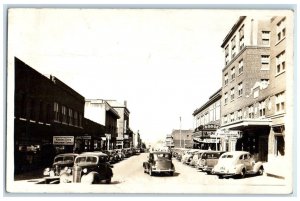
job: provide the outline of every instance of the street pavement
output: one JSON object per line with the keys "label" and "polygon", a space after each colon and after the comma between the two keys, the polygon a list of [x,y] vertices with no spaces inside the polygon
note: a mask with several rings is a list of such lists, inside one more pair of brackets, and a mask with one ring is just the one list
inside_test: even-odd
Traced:
{"label": "street pavement", "polygon": [[180,162],[175,159],[173,161],[176,171],[174,176],[162,175],[151,176],[143,171],[143,162],[147,160],[147,153],[142,153],[141,155],[136,155],[114,164],[113,170],[114,174],[111,184],[106,184],[88,185],[72,183],[73,184],[36,184],[39,179],[13,181],[11,185],[14,192],[30,192],[39,193],[44,192],[67,193],[85,193],[89,192],[94,193],[129,193],[152,194],[156,193],[163,194],[194,194],[205,195],[244,194],[286,194],[291,192],[291,183],[285,180],[267,176],[266,175],[258,176],[251,176],[241,179],[227,178],[229,179],[218,179],[218,177],[214,175],[208,175]]}

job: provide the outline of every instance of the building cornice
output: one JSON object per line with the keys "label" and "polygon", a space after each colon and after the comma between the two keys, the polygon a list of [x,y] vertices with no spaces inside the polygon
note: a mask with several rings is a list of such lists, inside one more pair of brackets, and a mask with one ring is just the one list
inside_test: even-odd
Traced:
{"label": "building cornice", "polygon": [[221,46],[223,49],[227,43],[233,35],[238,28],[242,23],[246,17],[247,16],[240,16],[236,23],[235,23],[227,35],[223,41],[222,45]]}

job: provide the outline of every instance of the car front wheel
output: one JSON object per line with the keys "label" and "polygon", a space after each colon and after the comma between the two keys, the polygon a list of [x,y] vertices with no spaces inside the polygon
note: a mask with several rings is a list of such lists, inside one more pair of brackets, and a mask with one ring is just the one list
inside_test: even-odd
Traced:
{"label": "car front wheel", "polygon": [[258,175],[263,175],[264,170],[263,167],[260,167],[258,171]]}

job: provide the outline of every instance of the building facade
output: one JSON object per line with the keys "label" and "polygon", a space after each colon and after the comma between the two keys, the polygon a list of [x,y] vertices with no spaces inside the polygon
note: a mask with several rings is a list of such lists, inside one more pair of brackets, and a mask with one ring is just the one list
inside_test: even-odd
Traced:
{"label": "building facade", "polygon": [[[293,35],[292,18],[290,16],[259,18],[241,16],[225,38],[221,46],[224,50],[225,54],[225,66],[222,71],[223,78],[222,89],[222,101],[221,105],[222,109],[221,115],[222,117],[220,135],[226,138],[226,142],[224,145],[224,150],[243,150],[248,151],[255,156],[256,159],[266,162],[270,162],[276,158],[282,158],[285,154],[285,123],[287,111],[286,104],[292,105],[292,88],[287,87],[286,82],[289,82],[287,74],[293,76],[293,51],[292,47]],[[291,95],[289,101],[286,94]]]}
{"label": "building facade", "polygon": [[174,144],[174,148],[193,148],[193,131],[192,129],[186,130],[181,130],[174,129],[171,134],[171,135],[173,139]]}
{"label": "building facade", "polygon": [[114,108],[110,106],[106,100],[100,99],[86,99],[85,102],[85,114],[84,112],[85,117],[97,123],[105,126],[105,137],[102,137],[101,140],[100,144],[101,149],[112,149],[116,148],[116,140],[118,135],[117,128],[117,121],[120,117],[117,112]]}
{"label": "building facade", "polygon": [[34,168],[38,166],[47,166],[53,162],[54,155],[60,152],[73,152],[75,138],[84,134],[83,122],[84,104],[84,97],[66,85],[56,77],[52,76],[47,77],[41,74],[17,58],[15,58],[15,84],[14,109],[14,135],[15,157],[15,172],[24,171],[20,165],[24,165],[30,168]]}
{"label": "building facade", "polygon": [[170,134],[169,133],[166,137],[165,142],[165,146],[172,148],[174,148],[175,144],[174,146],[174,141],[172,135]]}
{"label": "building facade", "polygon": [[194,143],[194,148],[203,149],[221,150],[220,149],[220,138],[218,138],[214,137],[215,131],[220,127],[221,111],[221,104],[222,88],[220,88],[220,89],[211,96],[210,96],[208,101],[203,105],[199,108],[195,110],[193,114],[194,120],[194,133],[193,137]]}
{"label": "building facade", "polygon": [[118,135],[116,139],[116,147],[119,148],[129,148],[133,139],[133,133],[130,128],[129,126],[130,112],[127,107],[127,101],[124,101],[124,104],[122,104],[118,102],[115,100],[106,100],[111,106],[114,109],[119,113],[117,114],[121,117],[117,120],[117,125],[118,129],[117,131]]}

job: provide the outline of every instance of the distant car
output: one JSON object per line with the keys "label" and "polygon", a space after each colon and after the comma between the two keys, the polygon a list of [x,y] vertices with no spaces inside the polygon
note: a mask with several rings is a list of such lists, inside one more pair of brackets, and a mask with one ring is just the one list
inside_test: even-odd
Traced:
{"label": "distant car", "polygon": [[175,167],[173,163],[172,162],[172,156],[171,152],[165,152],[155,151],[149,153],[148,160],[145,162],[143,162],[143,166],[144,170],[145,173],[149,173],[150,176],[153,176],[155,172],[156,173],[167,173],[172,176],[173,176],[175,171]]}
{"label": "distant car", "polygon": [[106,154],[107,154],[109,159],[110,164],[111,163],[115,163],[120,160],[122,160],[118,157],[120,156],[113,150],[106,150],[102,152]]}
{"label": "distant car", "polygon": [[189,149],[191,150],[186,151],[184,155],[182,157],[181,162],[184,164],[189,164],[193,157],[194,153],[198,151],[199,150],[193,149]]}
{"label": "distant car", "polygon": [[60,175],[60,183],[80,183],[95,184],[99,183],[104,180],[107,184],[111,183],[111,179],[113,175],[112,167],[109,162],[108,155],[100,152],[96,152],[94,153],[90,152],[88,153],[84,153],[79,155],[75,158],[74,165],[72,172],[66,172]]}
{"label": "distant car", "polygon": [[219,159],[217,164],[212,170],[212,174],[216,174],[219,178],[223,178],[225,176],[239,176],[240,178],[244,178],[246,174],[255,174],[262,175],[264,171],[263,163],[259,161],[260,162],[255,162],[253,158],[254,157],[251,157],[250,153],[245,151],[234,151],[232,152],[227,152],[222,154]]}
{"label": "distant car", "polygon": [[60,175],[64,172],[71,171],[72,167],[73,167],[75,158],[79,155],[75,153],[66,153],[64,154],[60,154],[54,157],[54,159],[52,167],[45,168],[44,172],[43,173],[44,176],[51,176],[49,177],[58,176]]}
{"label": "distant car", "polygon": [[123,150],[121,149],[116,149],[115,151],[119,158],[119,160],[122,160],[126,157]]}
{"label": "distant car", "polygon": [[206,150],[208,151],[203,152],[196,165],[196,168],[204,172],[207,172],[209,175],[211,172],[211,171],[213,168],[218,162],[219,158],[225,151],[212,151]]}
{"label": "distant car", "polygon": [[207,151],[208,150],[200,150],[196,151],[191,154],[192,156],[192,157],[189,162],[189,165],[193,167],[196,167],[198,161],[201,157],[203,153]]}

